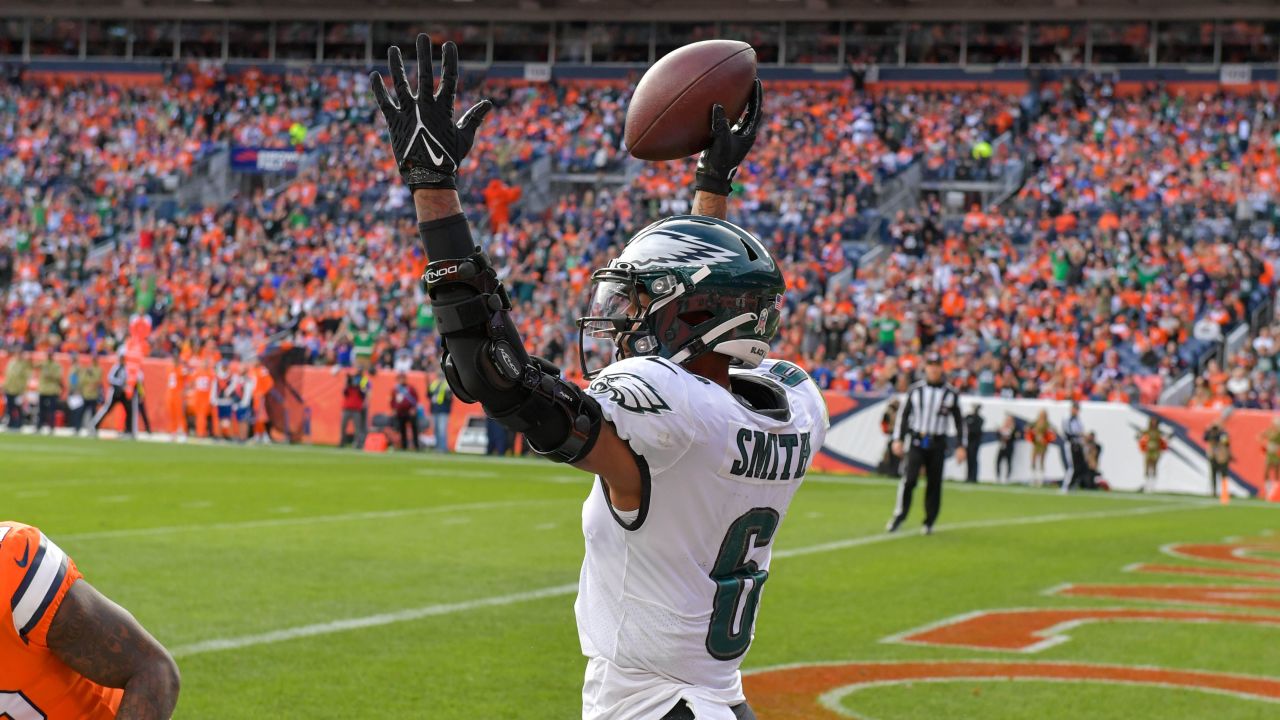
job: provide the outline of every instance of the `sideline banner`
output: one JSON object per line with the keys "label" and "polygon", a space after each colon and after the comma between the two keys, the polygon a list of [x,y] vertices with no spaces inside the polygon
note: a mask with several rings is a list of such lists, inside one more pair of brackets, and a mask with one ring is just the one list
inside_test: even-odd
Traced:
{"label": "sideline banner", "polygon": [[239,146],[232,146],[230,156],[231,169],[235,172],[257,174],[266,173],[296,173],[303,159],[303,153],[294,149]]}
{"label": "sideline banner", "polygon": [[[1261,489],[1265,455],[1258,437],[1277,415],[1270,411],[1230,409],[1224,411],[1178,407],[1143,406],[1101,402],[1082,402],[1081,417],[1085,430],[1095,432],[1101,446],[1100,473],[1113,489],[1135,491],[1142,487],[1144,458],[1137,439],[1152,417],[1157,417],[1170,445],[1159,461],[1155,491],[1208,495],[1210,489],[1209,468],[1203,436],[1210,423],[1220,421],[1231,438],[1234,457],[1232,465],[1232,493],[1241,496],[1257,494]],[[888,441],[879,424],[890,396],[846,396],[825,392],[833,424],[815,467],[831,472],[874,473]],[[1031,478],[1030,447],[1022,432],[1045,410],[1056,435],[1062,436],[1061,427],[1069,412],[1068,402],[963,396],[962,410],[967,416],[975,403],[981,404],[985,424],[979,455],[979,481],[994,482],[997,451],[997,430],[1007,414],[1014,417],[1020,428],[1013,458],[1012,480],[1025,483]],[[1046,478],[1052,482],[1064,476],[1064,447],[1060,436],[1046,455]],[[965,466],[951,457],[945,465],[945,476],[956,480],[965,477]]]}

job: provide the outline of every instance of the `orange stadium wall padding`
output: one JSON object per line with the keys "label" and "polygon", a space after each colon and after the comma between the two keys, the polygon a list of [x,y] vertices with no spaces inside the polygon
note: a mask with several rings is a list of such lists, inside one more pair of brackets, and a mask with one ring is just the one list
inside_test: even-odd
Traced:
{"label": "orange stadium wall padding", "polygon": [[[350,369],[342,368],[335,372],[331,367],[293,366],[286,374],[287,383],[300,395],[300,399],[291,395],[286,402],[290,418],[300,417],[309,409],[309,433],[300,438],[306,442],[336,446],[340,440],[342,394]],[[376,415],[391,415],[391,395],[397,375],[396,371],[383,369],[375,373],[371,380],[368,398],[368,419],[371,425]],[[449,445],[451,449],[468,416],[484,414],[478,405],[468,405],[454,399],[449,426]],[[406,373],[406,381],[416,389],[423,406],[428,412],[427,395],[428,378],[425,372],[411,371]]]}
{"label": "orange stadium wall padding", "polygon": [[[286,381],[298,395],[285,391],[290,428],[301,428],[308,424],[304,419],[309,408],[309,433],[300,434],[297,439],[314,444],[338,445],[342,392],[349,369],[341,368],[335,373],[331,367],[294,366],[287,372]],[[146,408],[154,433],[169,433],[175,429],[175,418],[170,417],[167,400],[167,380],[172,361],[162,358],[148,358],[143,361],[143,383]],[[391,392],[395,383],[396,373],[391,370],[381,370],[373,375],[368,400],[368,418],[371,424],[376,415],[390,415]],[[469,416],[484,414],[478,405],[467,405],[455,400],[450,423],[450,448]],[[426,373],[414,371],[406,374],[408,382],[416,389],[425,409],[427,381]],[[122,430],[124,422],[124,410],[118,408],[104,419],[103,429]],[[104,356],[97,359],[103,370],[105,395],[105,377],[114,361],[113,356]],[[70,361],[69,356],[59,353],[56,357],[63,366],[64,384],[67,379]],[[7,369],[9,357],[0,353],[0,368]],[[38,364],[45,357],[45,353],[35,353],[33,357]],[[28,390],[35,392],[34,376]]]}
{"label": "orange stadium wall padding", "polygon": [[158,87],[164,84],[164,75],[160,72],[101,72],[87,73],[85,70],[27,70],[26,77],[31,80],[37,80],[49,82],[55,82],[59,81],[72,82],[83,80],[86,76],[91,74],[93,78],[113,85],[125,87]]}
{"label": "orange stadium wall padding", "polygon": [[[143,375],[143,396],[147,413],[153,432],[166,433],[173,431],[175,419],[170,417],[167,408],[167,382],[171,361],[160,358],[145,358],[142,363]],[[124,409],[117,408],[103,420],[103,429],[122,430],[124,426]],[[98,361],[103,373],[103,401],[107,396],[106,377],[115,359],[113,355],[99,356]],[[70,357],[59,352],[55,357],[63,367],[63,377],[64,387],[69,375]],[[7,369],[9,357],[0,353],[0,367]],[[40,363],[46,357],[46,353],[34,353],[33,357],[36,363]],[[30,393],[36,391],[34,372],[29,388]],[[4,398],[0,396],[0,404]],[[0,372],[0,378],[5,373]]]}
{"label": "orange stadium wall padding", "polygon": [[[1022,95],[1031,88],[1030,82],[1018,80],[955,80],[950,78],[931,80],[905,79],[868,82],[867,87],[871,92],[884,91],[911,92],[934,91],[952,92],[961,91],[997,91],[1001,93]],[[1230,85],[1223,84],[1217,81],[1199,81],[1173,80],[1160,82],[1162,86],[1172,92],[1193,95],[1222,92],[1227,94],[1242,95],[1258,92],[1267,92],[1275,83],[1261,81]],[[1132,97],[1148,91],[1157,82],[1151,81],[1119,81],[1113,89],[1119,97]],[[1046,85],[1053,86],[1060,85],[1059,81],[1048,81]],[[819,83],[802,83],[808,86]]]}
{"label": "orange stadium wall padding", "polygon": [[[1102,444],[1102,477],[1116,490],[1138,490],[1142,485],[1142,455],[1136,437],[1151,417],[1158,418],[1171,446],[1160,461],[1156,491],[1208,494],[1208,464],[1203,434],[1210,424],[1218,420],[1231,437],[1234,459],[1231,465],[1233,493],[1242,496],[1261,493],[1264,457],[1259,435],[1280,413],[1273,411],[1234,409],[1221,410],[1096,402],[1083,402],[1081,418],[1086,430],[1095,430]],[[882,457],[887,440],[880,426],[888,396],[852,396],[826,391],[825,396],[832,425],[825,444],[811,465],[820,472],[873,474]],[[342,392],[349,369],[298,365],[288,370],[285,381],[297,394],[286,392],[290,428],[309,428],[296,438],[306,443],[338,445]],[[974,403],[981,403],[985,421],[983,441],[979,452],[980,482],[994,482],[997,429],[1007,412],[1026,426],[1044,409],[1058,435],[1069,408],[1066,402],[964,396],[961,404],[966,415]],[[150,357],[143,362],[146,407],[155,433],[173,432],[175,419],[169,416],[166,384],[171,361]],[[372,377],[368,401],[369,424],[378,415],[390,416],[391,393],[397,373],[382,369]],[[469,417],[483,415],[479,406],[454,401],[449,426],[450,448]],[[1029,444],[1020,440],[1014,453],[1013,480],[1024,482],[1030,477]],[[1061,479],[1064,469],[1060,438],[1047,456],[1047,479]],[[415,371],[405,374],[426,407],[427,374]],[[122,409],[105,418],[103,428],[122,429],[124,419]],[[952,457],[946,465],[946,477],[963,478],[965,468]],[[98,358],[105,375],[114,358]],[[58,354],[65,373],[70,359]],[[0,368],[7,368],[8,357],[0,355]],[[38,363],[45,355],[35,354]]]}
{"label": "orange stadium wall padding", "polygon": [[[1235,409],[1222,410],[1097,402],[1084,402],[1080,412],[1085,431],[1095,431],[1101,445],[1101,476],[1113,489],[1137,491],[1143,486],[1143,455],[1137,437],[1152,417],[1157,418],[1170,445],[1158,464],[1155,491],[1208,495],[1210,486],[1204,431],[1217,420],[1230,436],[1234,458],[1231,466],[1233,495],[1258,495],[1262,489],[1264,457],[1259,435],[1280,413],[1272,411]],[[825,445],[812,466],[822,471],[870,474],[879,466],[888,439],[880,426],[889,396],[849,396],[828,392],[825,396],[832,423]],[[1044,410],[1058,438],[1047,455],[1046,478],[1055,482],[1065,475],[1061,431],[1070,404],[1060,401],[963,396],[962,409],[966,415],[976,402],[981,404],[985,425],[979,453],[979,481],[993,483],[998,449],[996,433],[1006,414],[1012,415],[1023,429]],[[1021,439],[1015,447],[1012,476],[1016,483],[1031,479],[1030,445]],[[952,457],[947,460],[945,475],[949,478],[964,478],[966,468]]]}

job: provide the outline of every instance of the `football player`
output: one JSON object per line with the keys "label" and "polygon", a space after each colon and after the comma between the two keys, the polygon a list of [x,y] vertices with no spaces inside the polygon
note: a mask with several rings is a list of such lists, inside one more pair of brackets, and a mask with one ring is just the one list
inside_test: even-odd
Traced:
{"label": "football player", "polygon": [[582,510],[586,550],[575,608],[582,652],[588,657],[581,715],[592,720],[730,720],[753,717],[743,694],[739,667],[750,643],[778,527],[828,428],[825,405],[815,383],[794,363],[766,360],[778,323],[785,280],[762,242],[724,219],[731,178],[754,142],[763,94],[758,83],[743,120],[733,127],[718,106],[711,114],[714,143],[698,158],[693,215],[667,218],[638,232],[610,264],[594,272],[589,316],[579,319],[582,339],[609,347],[612,363],[602,370],[583,369],[593,380],[586,391],[560,377],[559,369],[527,352],[513,320],[507,294],[483,250],[476,246],[455,189],[455,177],[491,104],[484,99],[454,121],[453,108],[459,57],[454,43],[443,43],[441,84],[434,94],[429,39],[417,36],[418,93],[411,90],[398,47],[388,49],[394,96],[376,72],[371,75],[373,93],[387,122],[394,157],[414,199],[429,263],[424,278],[445,348],[440,365],[455,394],[463,401],[480,403],[491,418],[526,437],[532,448],[553,461],[568,463],[597,476]]}
{"label": "football player", "polygon": [[15,522],[0,523],[0,718],[17,720],[165,720],[172,716],[179,689],[178,668],[166,650],[127,612],[86,582],[69,556],[38,529]]}

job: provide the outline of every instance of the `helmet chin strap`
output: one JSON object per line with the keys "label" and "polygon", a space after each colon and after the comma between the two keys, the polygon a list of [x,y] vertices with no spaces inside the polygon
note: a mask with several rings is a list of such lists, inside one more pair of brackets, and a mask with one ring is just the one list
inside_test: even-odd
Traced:
{"label": "helmet chin strap", "polygon": [[704,348],[717,338],[737,327],[747,323],[756,321],[757,317],[756,313],[744,313],[721,323],[699,337],[696,341],[675,354],[670,359],[672,363],[680,364],[687,360],[693,353],[692,345],[700,345]]}

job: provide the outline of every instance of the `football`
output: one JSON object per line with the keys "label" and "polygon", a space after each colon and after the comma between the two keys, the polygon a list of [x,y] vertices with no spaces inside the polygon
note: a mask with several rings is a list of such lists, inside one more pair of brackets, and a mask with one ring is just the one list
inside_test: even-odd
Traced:
{"label": "football", "polygon": [[646,72],[636,87],[626,114],[624,133],[625,144],[631,155],[641,160],[658,161],[679,159],[703,151],[710,143],[711,108],[716,103],[723,105],[731,122],[741,115],[751,96],[756,75],[756,53],[748,43],[729,40],[708,40],[684,46],[663,57]]}

